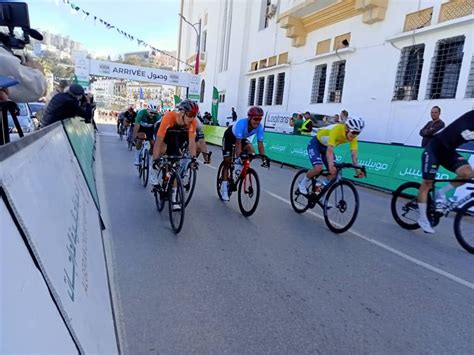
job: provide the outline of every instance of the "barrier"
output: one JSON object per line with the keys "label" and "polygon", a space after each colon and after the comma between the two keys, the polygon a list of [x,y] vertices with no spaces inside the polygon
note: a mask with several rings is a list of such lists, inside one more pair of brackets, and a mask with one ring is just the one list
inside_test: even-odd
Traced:
{"label": "barrier", "polygon": [[[67,333],[60,330],[60,326],[54,326],[57,335],[62,337],[54,343],[63,343],[65,347],[70,345],[68,338],[72,339],[75,348],[74,352],[88,353],[118,353],[118,349],[103,248],[99,215],[89,187],[62,124],[57,123],[16,142],[0,147],[0,183],[3,201],[9,208],[9,212],[23,236],[23,251],[29,253],[30,259],[36,266],[36,273],[41,275],[43,284],[50,293],[50,305],[61,318]],[[8,336],[16,338],[17,342],[0,340],[0,344],[11,344],[19,346],[18,341],[22,339],[24,347],[16,349],[12,348],[13,352],[37,352],[37,349],[24,350],[28,345],[24,332],[14,334],[8,332]],[[41,325],[46,332],[57,320],[50,314]],[[18,241],[18,234],[10,230],[4,238]],[[2,293],[8,292],[7,299],[14,296],[15,288],[5,291],[2,287]],[[14,252],[12,244],[6,244],[4,253]],[[21,259],[7,266],[18,270]],[[33,293],[37,305],[45,300]],[[55,348],[49,347],[47,352],[53,353]],[[85,148],[90,145],[80,142]],[[40,335],[42,329],[35,329]],[[61,350],[57,353],[70,352]],[[7,336],[2,332],[1,337]]]}
{"label": "barrier", "polygon": [[[360,182],[372,186],[393,191],[404,182],[411,181],[421,182],[421,160],[422,148],[367,142],[359,142],[358,159],[360,164],[365,165],[368,173],[366,178],[356,180]],[[276,133],[266,131],[264,143],[266,153],[272,160],[298,167],[311,168],[307,152],[307,144],[312,137],[305,136]],[[225,127],[205,126],[206,141],[220,146]],[[351,162],[351,154],[347,143],[335,148],[336,162]],[[441,167],[436,178],[445,179],[452,178],[456,175]],[[354,172],[346,169],[343,173],[345,178],[354,179]],[[466,152],[460,152],[465,158],[474,161],[474,154]],[[257,149],[256,142],[254,142],[255,149]]]}
{"label": "barrier", "polygon": [[94,135],[92,124],[85,124],[79,117],[62,121],[68,138],[80,165],[88,186],[90,190],[95,203],[98,210],[100,210],[98,196],[95,181],[93,167]]}

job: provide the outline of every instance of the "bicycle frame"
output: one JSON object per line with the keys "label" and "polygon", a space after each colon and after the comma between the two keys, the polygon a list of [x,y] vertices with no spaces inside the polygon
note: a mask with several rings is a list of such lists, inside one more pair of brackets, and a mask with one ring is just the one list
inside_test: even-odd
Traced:
{"label": "bicycle frame", "polygon": [[[474,199],[474,187],[468,187],[467,190],[473,190],[472,192],[461,199],[457,201],[450,203],[446,209],[442,212],[438,212],[439,216],[443,216],[447,217],[451,211],[456,211],[460,207],[470,200]],[[438,179],[433,180],[433,185],[429,192],[431,196],[431,201],[433,209],[436,210],[435,191],[436,191],[435,187],[436,183],[445,182],[458,182],[469,183],[474,184],[474,179]]]}

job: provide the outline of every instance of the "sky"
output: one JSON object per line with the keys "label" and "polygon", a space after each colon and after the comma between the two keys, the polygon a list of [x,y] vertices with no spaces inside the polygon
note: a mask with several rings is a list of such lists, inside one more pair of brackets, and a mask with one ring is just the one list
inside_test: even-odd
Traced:
{"label": "sky", "polygon": [[[110,55],[113,59],[126,52],[150,50],[143,46],[139,46],[136,41],[129,40],[115,29],[109,29],[97,20],[94,24],[94,15],[158,49],[165,50],[175,50],[177,46],[179,0],[68,0],[82,9],[78,12],[74,11],[70,5],[66,4],[61,0],[28,0],[30,26],[35,29],[44,30],[57,34],[69,35],[72,40],[82,43],[84,49],[97,55]],[[81,10],[87,10],[90,14],[87,18]]]}

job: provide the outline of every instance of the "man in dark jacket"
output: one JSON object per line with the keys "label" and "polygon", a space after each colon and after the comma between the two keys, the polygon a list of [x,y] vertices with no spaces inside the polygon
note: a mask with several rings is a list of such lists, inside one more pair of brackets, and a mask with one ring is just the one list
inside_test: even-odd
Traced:
{"label": "man in dark jacket", "polygon": [[[92,119],[92,108],[89,97],[84,95],[84,90],[79,84],[71,84],[68,90],[64,93],[58,93],[53,97],[47,106],[41,121],[41,126],[44,127],[54,123],[55,122],[78,116],[86,119],[86,123],[90,123]],[[81,106],[81,100],[85,98],[85,103]]]}
{"label": "man in dark jacket", "polygon": [[441,120],[440,115],[441,110],[439,106],[434,106],[431,110],[431,120],[421,129],[419,133],[422,138],[422,147],[425,148],[431,140],[436,133],[445,127],[445,123]]}

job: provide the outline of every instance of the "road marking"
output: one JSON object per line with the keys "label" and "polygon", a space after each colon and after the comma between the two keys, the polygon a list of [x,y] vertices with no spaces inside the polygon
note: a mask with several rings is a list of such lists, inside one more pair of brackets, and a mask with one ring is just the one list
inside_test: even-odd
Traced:
{"label": "road marking", "polygon": [[[461,278],[431,265],[420,260],[410,256],[402,252],[383,243],[365,236],[353,229],[349,229],[348,233],[351,233],[357,237],[377,246],[391,253],[400,257],[417,265],[447,278],[455,282],[474,290],[474,284]],[[291,205],[290,201],[274,193],[264,189],[264,191],[273,197],[289,205]],[[324,217],[312,211],[305,212],[308,213],[324,221]]]}
{"label": "road marking", "polygon": [[99,132],[99,136],[110,136],[119,138],[119,135],[117,133],[103,132]]}

